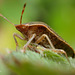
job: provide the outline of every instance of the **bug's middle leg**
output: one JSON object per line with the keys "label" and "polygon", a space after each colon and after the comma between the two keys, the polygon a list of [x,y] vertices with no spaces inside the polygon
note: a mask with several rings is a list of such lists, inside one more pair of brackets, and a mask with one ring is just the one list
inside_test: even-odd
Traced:
{"label": "bug's middle leg", "polygon": [[46,38],[47,39],[49,43],[52,48],[52,49],[56,49],[55,48],[48,36],[45,34],[44,34],[39,38],[38,39],[35,43],[37,43],[37,44],[41,42],[42,40]]}

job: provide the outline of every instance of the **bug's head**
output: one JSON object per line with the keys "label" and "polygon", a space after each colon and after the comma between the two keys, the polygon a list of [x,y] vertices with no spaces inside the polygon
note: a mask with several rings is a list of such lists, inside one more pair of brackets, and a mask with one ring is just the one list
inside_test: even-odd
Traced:
{"label": "bug's head", "polygon": [[25,29],[29,26],[23,25],[15,25],[15,26],[17,30],[22,32],[23,30],[27,30]]}

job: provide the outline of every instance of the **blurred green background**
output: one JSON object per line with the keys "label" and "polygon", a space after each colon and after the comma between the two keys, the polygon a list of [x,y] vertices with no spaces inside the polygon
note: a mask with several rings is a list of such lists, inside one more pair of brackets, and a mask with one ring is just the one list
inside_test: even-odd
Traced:
{"label": "blurred green background", "polygon": [[[75,49],[75,45],[74,47],[75,43],[75,0],[0,0],[0,13],[2,14],[9,19],[12,23],[16,24],[20,24],[20,18],[24,3],[28,3],[27,4],[23,17],[23,21],[22,22],[24,23],[37,21],[41,21],[46,23],[54,30],[65,40]],[[3,53],[8,49],[15,50],[16,48],[15,42],[13,38],[13,33],[17,33],[23,35],[17,31],[13,25],[9,23],[1,17],[0,18],[0,52],[4,52]],[[18,41],[21,48],[25,43],[25,41],[22,41],[18,39]]]}

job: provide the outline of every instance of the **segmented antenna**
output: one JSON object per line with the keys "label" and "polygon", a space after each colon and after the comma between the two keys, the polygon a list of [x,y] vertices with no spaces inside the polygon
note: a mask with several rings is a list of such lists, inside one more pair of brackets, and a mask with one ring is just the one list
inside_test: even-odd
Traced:
{"label": "segmented antenna", "polygon": [[25,3],[22,11],[20,20],[20,24],[22,24],[22,18],[26,5],[26,3]]}
{"label": "segmented antenna", "polygon": [[4,18],[6,20],[13,25],[16,25],[14,24],[1,14],[0,15],[0,16]]}

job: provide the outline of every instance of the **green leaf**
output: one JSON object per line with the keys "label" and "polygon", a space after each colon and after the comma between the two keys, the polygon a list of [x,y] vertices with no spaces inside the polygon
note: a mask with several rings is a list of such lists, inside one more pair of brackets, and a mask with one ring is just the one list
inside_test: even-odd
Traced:
{"label": "green leaf", "polygon": [[[14,51],[8,55],[3,57],[3,59],[2,57],[4,64],[8,67],[6,68],[10,69],[11,74],[12,72],[17,75],[26,75],[24,74],[29,75],[33,75],[34,74],[39,75],[46,74],[49,75],[47,74],[51,75],[49,74],[54,75],[58,75],[62,74],[60,75],[66,74],[64,75],[69,74],[73,74],[73,72],[71,71],[75,70],[74,66],[73,68],[72,65],[68,63],[67,59],[63,56],[59,55],[58,54],[48,50],[41,51],[43,50],[39,49],[41,52],[41,54],[39,54],[35,52],[27,50],[26,53],[23,53],[19,51],[17,52]],[[70,59],[71,61],[71,58]]]}

